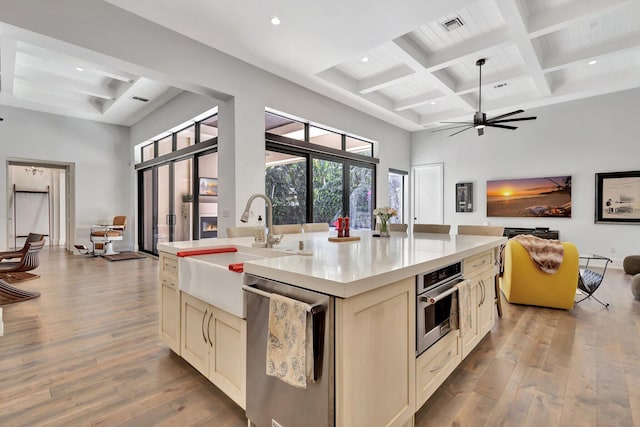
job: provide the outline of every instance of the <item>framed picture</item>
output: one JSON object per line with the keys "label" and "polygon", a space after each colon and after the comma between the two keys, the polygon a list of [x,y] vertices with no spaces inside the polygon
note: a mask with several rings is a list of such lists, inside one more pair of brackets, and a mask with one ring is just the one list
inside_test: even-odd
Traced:
{"label": "framed picture", "polygon": [[211,178],[201,177],[199,181],[199,196],[218,196],[218,178]]}
{"label": "framed picture", "polygon": [[456,212],[473,212],[473,183],[456,183]]}
{"label": "framed picture", "polygon": [[496,180],[487,181],[487,217],[571,217],[571,192],[572,176],[552,176],[546,177],[518,179]]}
{"label": "framed picture", "polygon": [[631,223],[640,224],[640,171],[631,171],[629,172],[599,173],[595,174],[596,180],[595,223]]}

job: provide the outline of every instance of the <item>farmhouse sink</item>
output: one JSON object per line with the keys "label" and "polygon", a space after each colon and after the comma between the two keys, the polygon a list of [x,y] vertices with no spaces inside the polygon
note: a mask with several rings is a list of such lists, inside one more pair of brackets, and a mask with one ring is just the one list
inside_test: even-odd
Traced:
{"label": "farmhouse sink", "polygon": [[184,292],[241,318],[246,317],[242,287],[245,273],[238,273],[229,270],[228,265],[261,259],[288,255],[285,253],[268,249],[258,248],[236,247],[237,252],[230,252],[190,256],[179,258],[179,289]]}

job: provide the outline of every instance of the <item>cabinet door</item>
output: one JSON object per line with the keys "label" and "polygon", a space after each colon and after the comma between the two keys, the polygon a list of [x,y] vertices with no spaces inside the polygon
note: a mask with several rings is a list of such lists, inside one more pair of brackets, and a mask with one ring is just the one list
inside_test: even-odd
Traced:
{"label": "cabinet door", "polygon": [[209,305],[209,307],[213,314],[207,326],[208,337],[212,345],[210,349],[210,364],[209,379],[228,396],[244,409],[246,400],[246,320],[237,317]]}
{"label": "cabinet door", "polygon": [[160,276],[159,311],[160,315],[159,324],[159,334],[161,341],[178,354],[180,354],[180,293],[178,286],[178,264],[177,257],[170,254],[160,253]]}
{"label": "cabinet door", "polygon": [[412,421],[415,408],[415,279],[411,278],[350,298],[336,300],[336,384],[336,426],[402,426]]}
{"label": "cabinet door", "polygon": [[495,278],[495,272],[493,268],[484,271],[479,278],[479,290],[480,292],[478,304],[478,326],[480,338],[484,337],[493,327],[495,318],[495,312],[494,308],[495,302],[495,286],[494,282]]}
{"label": "cabinet door", "polygon": [[[469,312],[461,311],[459,315],[462,344],[462,357],[465,358],[472,350],[479,341],[478,316],[477,305],[478,307],[479,280],[479,276],[474,276],[468,279],[470,283],[468,299],[470,299]],[[464,310],[466,305],[461,302],[461,310]]]}
{"label": "cabinet door", "polygon": [[176,282],[169,278],[161,276],[160,283],[160,317],[159,321],[160,333],[160,339],[172,350],[180,355],[180,293]]}
{"label": "cabinet door", "polygon": [[213,314],[208,304],[187,294],[182,293],[181,316],[181,356],[195,368],[204,375],[208,377],[209,369],[209,349],[211,345],[207,336],[209,321]]}

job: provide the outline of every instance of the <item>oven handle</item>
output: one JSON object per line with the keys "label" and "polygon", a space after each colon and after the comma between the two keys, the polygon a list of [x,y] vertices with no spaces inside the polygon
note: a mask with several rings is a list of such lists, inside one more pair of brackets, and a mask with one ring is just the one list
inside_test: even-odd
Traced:
{"label": "oven handle", "polygon": [[455,286],[453,286],[453,287],[433,297],[423,297],[425,296],[420,297],[421,302],[422,301],[426,301],[432,304],[433,304],[454,293],[459,289]]}

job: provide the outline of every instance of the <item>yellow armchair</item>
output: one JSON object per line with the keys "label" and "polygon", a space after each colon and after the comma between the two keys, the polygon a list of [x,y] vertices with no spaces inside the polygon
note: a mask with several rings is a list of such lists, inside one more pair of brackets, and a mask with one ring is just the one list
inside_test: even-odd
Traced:
{"label": "yellow armchair", "polygon": [[579,271],[579,254],[575,245],[567,242],[562,242],[564,250],[563,262],[555,274],[549,274],[544,272],[532,261],[528,252],[520,243],[511,240],[506,243],[504,251],[504,271],[501,281],[501,288],[507,300],[512,303],[567,309],[571,309],[574,305]]}

